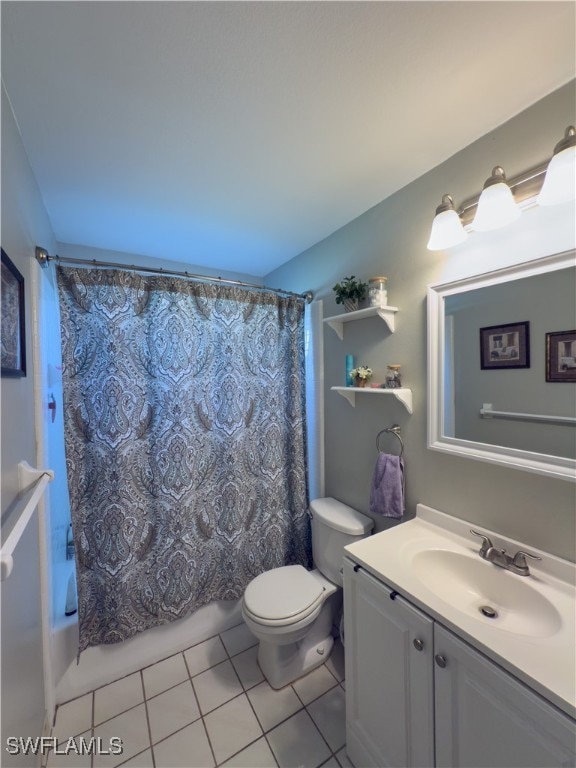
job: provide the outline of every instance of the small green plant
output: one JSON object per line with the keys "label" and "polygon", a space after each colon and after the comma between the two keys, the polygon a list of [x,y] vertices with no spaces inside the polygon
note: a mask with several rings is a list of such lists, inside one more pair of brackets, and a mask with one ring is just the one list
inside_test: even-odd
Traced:
{"label": "small green plant", "polygon": [[332,287],[336,294],[336,304],[343,304],[347,300],[357,301],[362,300],[366,297],[368,287],[368,283],[357,280],[353,274],[352,276],[343,278],[342,281]]}

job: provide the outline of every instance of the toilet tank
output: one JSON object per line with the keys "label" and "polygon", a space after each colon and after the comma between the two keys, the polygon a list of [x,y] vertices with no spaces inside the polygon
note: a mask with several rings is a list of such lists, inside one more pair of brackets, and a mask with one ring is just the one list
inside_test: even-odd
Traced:
{"label": "toilet tank", "polygon": [[314,565],[323,575],[333,583],[342,586],[343,547],[370,534],[374,525],[373,520],[354,509],[331,497],[327,497],[311,501],[310,508],[312,519],[312,544]]}

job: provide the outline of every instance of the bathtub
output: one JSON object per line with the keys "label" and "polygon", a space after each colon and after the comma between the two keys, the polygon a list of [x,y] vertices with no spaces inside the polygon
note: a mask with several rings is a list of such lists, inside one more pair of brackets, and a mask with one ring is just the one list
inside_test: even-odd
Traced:
{"label": "bathtub", "polygon": [[56,704],[62,703],[129,674],[198,643],[241,623],[241,600],[228,601],[217,601],[201,608],[191,615],[172,623],[150,629],[121,643],[87,648],[81,655],[78,664],[76,660],[78,641],[78,626],[76,617],[71,617],[55,628],[52,638],[53,657],[56,674]]}

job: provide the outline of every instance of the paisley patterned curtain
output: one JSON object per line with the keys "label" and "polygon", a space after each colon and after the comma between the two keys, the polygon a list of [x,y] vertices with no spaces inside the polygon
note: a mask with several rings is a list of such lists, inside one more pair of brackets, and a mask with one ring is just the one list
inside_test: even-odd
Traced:
{"label": "paisley patterned curtain", "polygon": [[307,513],[305,429],[303,303],[299,298],[162,276],[146,277],[129,271],[58,268],[63,364],[66,459],[76,553],[80,633],[79,652],[92,645],[120,642],[150,627],[171,622],[212,601],[240,598],[248,582],[260,572],[286,564],[311,565],[310,533]]}

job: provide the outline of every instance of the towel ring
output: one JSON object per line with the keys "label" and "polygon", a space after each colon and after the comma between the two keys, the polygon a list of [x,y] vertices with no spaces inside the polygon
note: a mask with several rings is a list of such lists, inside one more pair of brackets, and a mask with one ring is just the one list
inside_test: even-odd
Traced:
{"label": "towel ring", "polygon": [[392,427],[386,428],[379,432],[376,438],[376,446],[378,453],[382,452],[382,449],[380,447],[380,439],[383,434],[392,434],[399,440],[400,444],[400,453],[399,455],[402,459],[404,451],[404,443],[400,433],[401,429],[399,425],[393,425]]}

